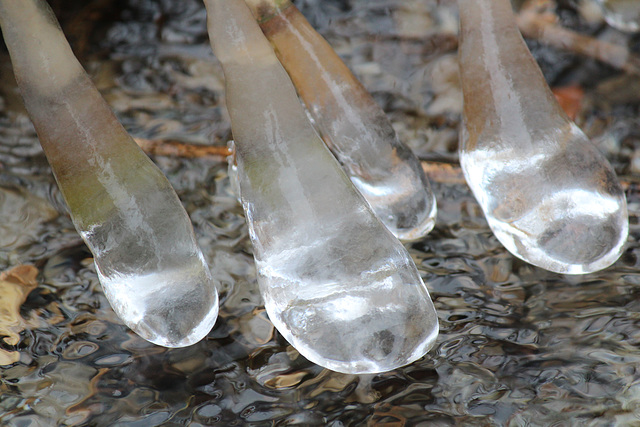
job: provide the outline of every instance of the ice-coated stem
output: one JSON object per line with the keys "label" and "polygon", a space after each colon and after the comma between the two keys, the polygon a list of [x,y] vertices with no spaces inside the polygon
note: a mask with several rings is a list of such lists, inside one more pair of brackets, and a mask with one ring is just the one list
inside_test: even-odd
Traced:
{"label": "ice-coated stem", "polygon": [[606,159],[561,109],[518,31],[509,0],[458,0],[461,27],[459,54],[464,106],[460,145],[460,161],[467,181],[482,208],[495,235],[510,252],[528,262],[555,272],[574,274],[588,273],[607,267],[619,258],[628,234],[628,218],[625,198],[614,171]]}
{"label": "ice-coated stem", "polygon": [[311,125],[296,95],[295,89],[243,0],[205,0],[208,12],[208,27],[214,53],[222,63],[226,82],[226,96],[236,148],[241,197],[252,240],[260,287],[270,319],[286,339],[312,362],[336,371],[350,373],[381,372],[407,364],[423,356],[434,343],[438,333],[438,320],[428,292],[414,264],[406,250],[375,216],[364,199],[353,186]]}
{"label": "ice-coated stem", "polygon": [[418,159],[408,147],[399,140],[389,120],[384,112],[322,36],[314,30],[297,8],[288,0],[246,0],[263,31],[275,48],[277,56],[289,75],[327,145],[339,161],[355,186],[363,195],[382,222],[399,238],[405,240],[414,240],[422,237],[432,230],[436,216],[436,202],[428,180]]}
{"label": "ice-coated stem", "polygon": [[218,311],[218,296],[212,278],[196,241],[190,221],[175,192],[161,172],[134,142],[116,118],[73,54],[50,8],[44,0],[0,0],[0,25],[11,56],[17,82],[41,143],[77,229],[93,254],[97,272],[105,294],[117,315],[134,331],[151,342],[168,347],[181,347],[195,343],[207,334],[215,322]]}

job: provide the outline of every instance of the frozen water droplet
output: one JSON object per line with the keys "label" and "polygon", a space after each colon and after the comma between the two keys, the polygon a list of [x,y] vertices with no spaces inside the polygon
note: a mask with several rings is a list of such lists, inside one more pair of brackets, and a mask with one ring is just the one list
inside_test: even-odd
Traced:
{"label": "frozen water droplet", "polygon": [[340,372],[357,373],[386,371],[409,363],[423,356],[434,343],[438,333],[438,320],[428,292],[410,256],[400,242],[383,226],[351,183],[309,122],[296,96],[294,88],[244,2],[240,0],[206,0],[210,35],[214,52],[223,65],[227,90],[226,94],[236,148],[239,187],[252,242],[260,287],[270,319],[286,339],[303,355],[317,364]]}
{"label": "frozen water droplet", "polygon": [[75,226],[92,252],[99,278],[108,299],[117,315],[134,331],[151,342],[168,347],[179,347],[192,344],[203,338],[214,325],[218,312],[218,297],[211,275],[196,242],[190,221],[175,192],[161,172],[134,142],[117,120],[74,56],[48,5],[43,0],[0,1],[0,23],[25,104],[35,126],[42,146],[66,201]]}
{"label": "frozen water droplet", "polygon": [[339,161],[352,182],[365,198],[381,221],[398,237],[405,240],[413,240],[423,237],[434,227],[437,210],[436,202],[429,183],[418,159],[408,147],[399,140],[387,116],[327,42],[310,25],[297,8],[288,1],[262,0],[247,1],[265,34],[274,45],[278,58],[288,73],[327,145]]}
{"label": "frozen water droplet", "polygon": [[555,272],[575,274],[592,272],[607,267],[619,258],[628,234],[628,219],[625,197],[611,165],[575,124],[571,122],[556,101],[535,61],[528,50],[516,26],[509,0],[458,0],[461,23],[460,65],[465,106],[460,142],[460,161],[467,181],[484,212],[490,226],[501,243],[512,253],[530,263]]}

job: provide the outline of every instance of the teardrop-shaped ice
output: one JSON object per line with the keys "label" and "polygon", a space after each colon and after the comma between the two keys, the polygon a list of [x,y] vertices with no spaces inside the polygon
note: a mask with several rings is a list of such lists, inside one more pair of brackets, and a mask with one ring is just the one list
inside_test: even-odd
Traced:
{"label": "teardrop-shaped ice", "polygon": [[389,120],[384,112],[322,36],[315,31],[296,7],[288,0],[246,0],[265,34],[274,46],[278,59],[285,68],[324,140],[356,187],[366,199],[379,219],[400,239],[414,240],[422,237],[431,231],[434,226],[437,211],[435,198],[419,160],[408,147],[399,140]]}
{"label": "teardrop-shaped ice", "polygon": [[352,373],[381,372],[407,364],[423,356],[433,344],[438,333],[438,320],[428,292],[411,258],[403,246],[376,217],[364,199],[353,186],[311,125],[297,97],[293,86],[243,0],[204,0],[208,10],[209,32],[214,52],[223,66],[226,83],[226,96],[235,142],[240,192],[253,246],[260,287],[270,319],[281,333],[301,354],[317,364],[339,372]]}
{"label": "teardrop-shaped ice", "polygon": [[555,272],[575,274],[592,272],[607,267],[619,258],[628,234],[628,219],[625,196],[610,164],[579,128],[569,119],[560,107],[517,29],[509,0],[458,0],[461,28],[459,55],[464,102],[463,125],[460,141],[460,161],[467,181],[482,208],[495,235],[510,252],[530,263]]}
{"label": "teardrop-shaped ice", "polygon": [[0,0],[0,25],[11,56],[16,78],[29,113],[76,227],[93,254],[97,272],[104,291],[116,314],[136,333],[153,343],[169,347],[183,347],[197,342],[208,333],[216,321],[218,310],[218,296],[210,273],[196,241],[189,218],[167,179],[135,143],[118,121],[74,56],[50,8],[44,0]]}

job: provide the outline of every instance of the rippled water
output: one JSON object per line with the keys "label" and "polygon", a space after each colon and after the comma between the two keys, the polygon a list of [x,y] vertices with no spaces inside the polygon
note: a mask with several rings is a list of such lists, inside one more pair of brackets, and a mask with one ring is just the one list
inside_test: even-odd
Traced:
{"label": "rippled water", "polygon": [[[332,373],[305,360],[277,334],[266,316],[257,287],[250,245],[241,209],[231,191],[222,158],[179,159],[159,156],[153,157],[176,188],[192,218],[200,244],[219,283],[222,303],[219,321],[207,339],[189,348],[169,350],[151,345],[128,330],[112,312],[100,288],[89,253],[74,230],[30,124],[21,109],[3,53],[0,66],[0,284],[0,424],[11,426],[85,425],[106,426],[192,425],[467,426],[574,425],[578,426],[640,425],[640,257],[638,215],[640,204],[638,109],[640,78],[626,76],[594,62],[530,42],[553,85],[580,84],[586,92],[578,122],[613,162],[627,189],[631,219],[631,238],[622,259],[609,270],[584,276],[566,276],[545,272],[513,258],[493,237],[476,202],[454,168],[431,168],[440,210],[436,227],[427,238],[408,246],[433,297],[441,323],[441,334],[431,354],[408,367],[380,375],[358,376]],[[223,145],[229,137],[229,125],[223,105],[222,74],[206,43],[204,9],[198,1],[121,0],[109,6],[119,8],[115,18],[104,2],[94,2],[95,31],[73,33],[88,44],[82,59],[126,127],[137,137]],[[460,99],[455,76],[455,10],[451,1],[364,0],[330,1],[304,0],[297,4],[341,53],[392,117],[399,134],[426,160],[455,162]],[[587,24],[568,6],[559,10],[564,22],[582,32],[637,47],[637,42],[598,24]]]}

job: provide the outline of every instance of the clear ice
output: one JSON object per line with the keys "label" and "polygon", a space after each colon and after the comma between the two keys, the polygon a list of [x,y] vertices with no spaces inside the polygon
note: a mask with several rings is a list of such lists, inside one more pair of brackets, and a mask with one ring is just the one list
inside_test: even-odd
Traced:
{"label": "clear ice", "polygon": [[384,112],[322,36],[315,31],[296,7],[289,0],[246,0],[265,34],[273,45],[279,60],[285,68],[325,142],[341,164],[353,183],[365,198],[381,221],[400,239],[413,240],[421,238],[433,229],[437,213],[436,202],[428,180],[418,159],[408,147],[399,140],[389,120]]}
{"label": "clear ice", "polygon": [[160,171],[127,134],[74,56],[49,6],[42,0],[0,0],[0,25],[11,56],[16,78],[28,111],[76,227],[93,254],[97,272],[105,294],[117,315],[135,332],[150,342],[167,347],[180,347],[192,344],[202,339],[214,325],[218,312],[218,295],[207,265],[197,244],[189,218],[171,185]]}
{"label": "clear ice", "polygon": [[438,321],[432,301],[415,265],[405,248],[377,218],[362,196],[354,187],[314,129],[296,95],[295,89],[243,0],[205,0],[208,12],[208,24],[213,50],[223,66],[226,83],[226,97],[235,142],[238,180],[258,273],[258,281],[270,319],[283,336],[304,356],[318,365],[343,373],[372,373],[390,370],[407,364],[423,356],[434,343],[438,333]]}
{"label": "clear ice", "polygon": [[607,23],[616,29],[627,32],[640,32],[640,0],[597,0],[602,8],[604,17]]}
{"label": "clear ice", "polygon": [[498,239],[511,253],[532,264],[558,273],[581,274],[605,268],[619,259],[628,234],[628,217],[625,197],[615,173],[610,164],[586,136],[565,114],[547,85],[545,79],[517,29],[509,0],[458,0],[461,28],[459,54],[464,106],[460,145],[460,162],[467,181],[484,212],[490,226]]}

